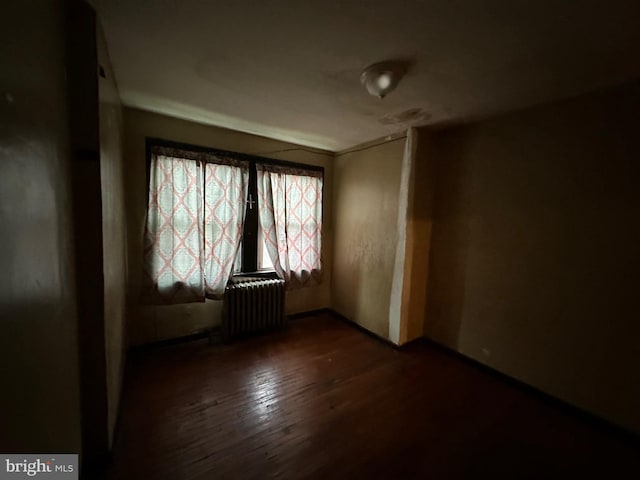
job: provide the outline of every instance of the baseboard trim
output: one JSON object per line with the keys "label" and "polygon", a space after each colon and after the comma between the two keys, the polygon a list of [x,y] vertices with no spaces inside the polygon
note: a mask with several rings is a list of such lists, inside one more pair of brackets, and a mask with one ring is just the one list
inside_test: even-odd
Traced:
{"label": "baseboard trim", "polygon": [[210,329],[204,330],[183,336],[160,340],[150,342],[129,347],[129,353],[136,353],[145,351],[159,347],[169,346],[209,338],[209,336],[219,328],[214,327]]}
{"label": "baseboard trim", "polygon": [[[595,413],[586,410],[483,363],[452,348],[427,337],[420,337],[402,345],[397,345],[388,339],[370,331],[361,325],[329,307],[286,315],[289,321],[295,321],[311,317],[328,314],[357,330],[389,347],[401,352],[406,349],[422,344],[458,358],[462,361],[480,370],[534,396],[543,401],[553,405],[570,414],[578,417],[585,422],[603,430],[622,437],[632,442],[640,447],[640,433],[615,423]],[[129,348],[129,352],[134,353],[147,351],[158,347],[167,346],[204,339],[210,338],[219,331],[219,327],[185,336],[157,341],[135,346]],[[120,414],[124,400],[127,371],[125,363],[125,371],[114,435],[113,449],[120,436]]]}
{"label": "baseboard trim", "polygon": [[397,345],[389,340],[372,332],[341,314],[331,309],[324,310],[352,327],[396,350],[402,351],[411,346],[422,343],[456,357],[468,364],[519,389],[523,390],[545,402],[553,405],[581,419],[586,422],[604,430],[623,437],[635,443],[640,447],[640,434],[634,431],[613,422],[595,413],[588,411],[516,378],[511,376],[447,346],[437,342],[427,337],[420,337],[401,345]]}
{"label": "baseboard trim", "polygon": [[[220,334],[221,328],[219,325],[211,328],[190,334],[177,337],[153,341],[129,347],[129,352],[134,353],[156,348],[161,347],[174,345],[187,342],[195,341],[207,338],[211,339],[213,337]],[[293,321],[308,317],[329,313],[334,313],[328,308],[322,308],[285,315],[289,321]]]}
{"label": "baseboard trim", "polygon": [[286,316],[289,321],[293,321],[306,318],[320,315],[329,313],[332,311],[328,308],[322,308],[318,309],[315,309],[307,311],[292,313],[294,314],[287,314]]}
{"label": "baseboard trim", "polygon": [[392,341],[373,332],[338,312],[332,309],[326,309],[328,314],[329,313],[350,326],[375,339],[397,350],[401,350],[406,345],[398,345],[392,342]]}
{"label": "baseboard trim", "polygon": [[399,345],[386,338],[379,335],[367,329],[361,325],[352,320],[336,311],[329,308],[326,311],[351,326],[368,335],[397,350],[401,351],[407,348],[416,343],[420,343],[425,338],[421,337],[418,337]]}
{"label": "baseboard trim", "polygon": [[341,314],[331,309],[325,309],[332,315],[354,328],[398,351],[402,351],[411,346],[422,343],[458,358],[468,364],[482,371],[532,395],[567,412],[580,418],[584,421],[597,427],[623,437],[635,443],[640,447],[640,434],[621,425],[614,423],[603,417],[566,401],[498,370],[460,352],[426,337],[420,337],[401,345],[397,345],[389,340],[372,332]]}
{"label": "baseboard trim", "polygon": [[420,342],[426,344],[431,347],[458,358],[468,364],[519,389],[523,390],[530,394],[547,403],[552,404],[564,411],[578,417],[585,422],[604,430],[623,437],[640,446],[640,434],[621,425],[615,423],[595,413],[591,412],[533,386],[483,363],[448,346],[442,344],[428,337],[420,337]]}

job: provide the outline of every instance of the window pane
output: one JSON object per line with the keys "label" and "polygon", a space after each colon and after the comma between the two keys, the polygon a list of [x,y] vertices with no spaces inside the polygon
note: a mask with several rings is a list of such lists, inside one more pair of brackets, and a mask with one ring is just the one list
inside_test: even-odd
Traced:
{"label": "window pane", "polygon": [[259,270],[274,270],[273,263],[269,255],[266,246],[265,239],[262,228],[259,224],[258,231],[258,266]]}

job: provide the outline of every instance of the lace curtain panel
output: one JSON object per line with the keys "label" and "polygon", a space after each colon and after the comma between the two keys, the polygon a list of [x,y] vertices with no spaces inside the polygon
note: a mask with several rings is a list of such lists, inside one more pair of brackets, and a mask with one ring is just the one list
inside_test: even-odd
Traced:
{"label": "lace curtain panel", "polygon": [[259,218],[265,241],[267,251],[279,276],[284,279],[288,289],[299,288],[314,285],[320,282],[322,273],[321,255],[322,209],[322,196],[323,182],[322,173],[317,171],[289,168],[263,164],[257,164],[257,175]]}
{"label": "lace curtain panel", "polygon": [[155,303],[184,303],[202,301],[207,297],[222,298],[241,239],[248,184],[248,163],[210,155],[158,147],[152,151],[151,159],[148,209],[145,236],[145,269],[146,285],[145,298]]}

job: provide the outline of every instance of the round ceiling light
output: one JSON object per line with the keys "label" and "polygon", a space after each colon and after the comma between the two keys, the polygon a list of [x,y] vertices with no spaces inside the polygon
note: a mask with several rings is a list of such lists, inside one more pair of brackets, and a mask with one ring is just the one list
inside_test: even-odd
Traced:
{"label": "round ceiling light", "polygon": [[390,62],[382,62],[371,65],[363,70],[361,77],[361,81],[368,93],[381,99],[396,88],[405,71],[404,67],[398,63]]}

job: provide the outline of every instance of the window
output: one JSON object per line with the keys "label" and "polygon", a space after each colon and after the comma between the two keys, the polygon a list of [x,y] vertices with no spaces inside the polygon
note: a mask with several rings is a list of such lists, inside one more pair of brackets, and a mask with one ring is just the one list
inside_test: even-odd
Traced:
{"label": "window", "polygon": [[145,239],[145,272],[152,295],[167,303],[180,303],[221,297],[231,273],[273,271],[285,280],[288,288],[305,287],[321,280],[321,247],[323,169],[234,153],[148,139],[149,198]]}
{"label": "window", "polygon": [[291,287],[299,287],[319,282],[322,270],[321,261],[322,209],[322,195],[323,183],[322,172],[286,166],[267,164],[256,164],[260,224],[265,241],[265,246],[277,272]]}

